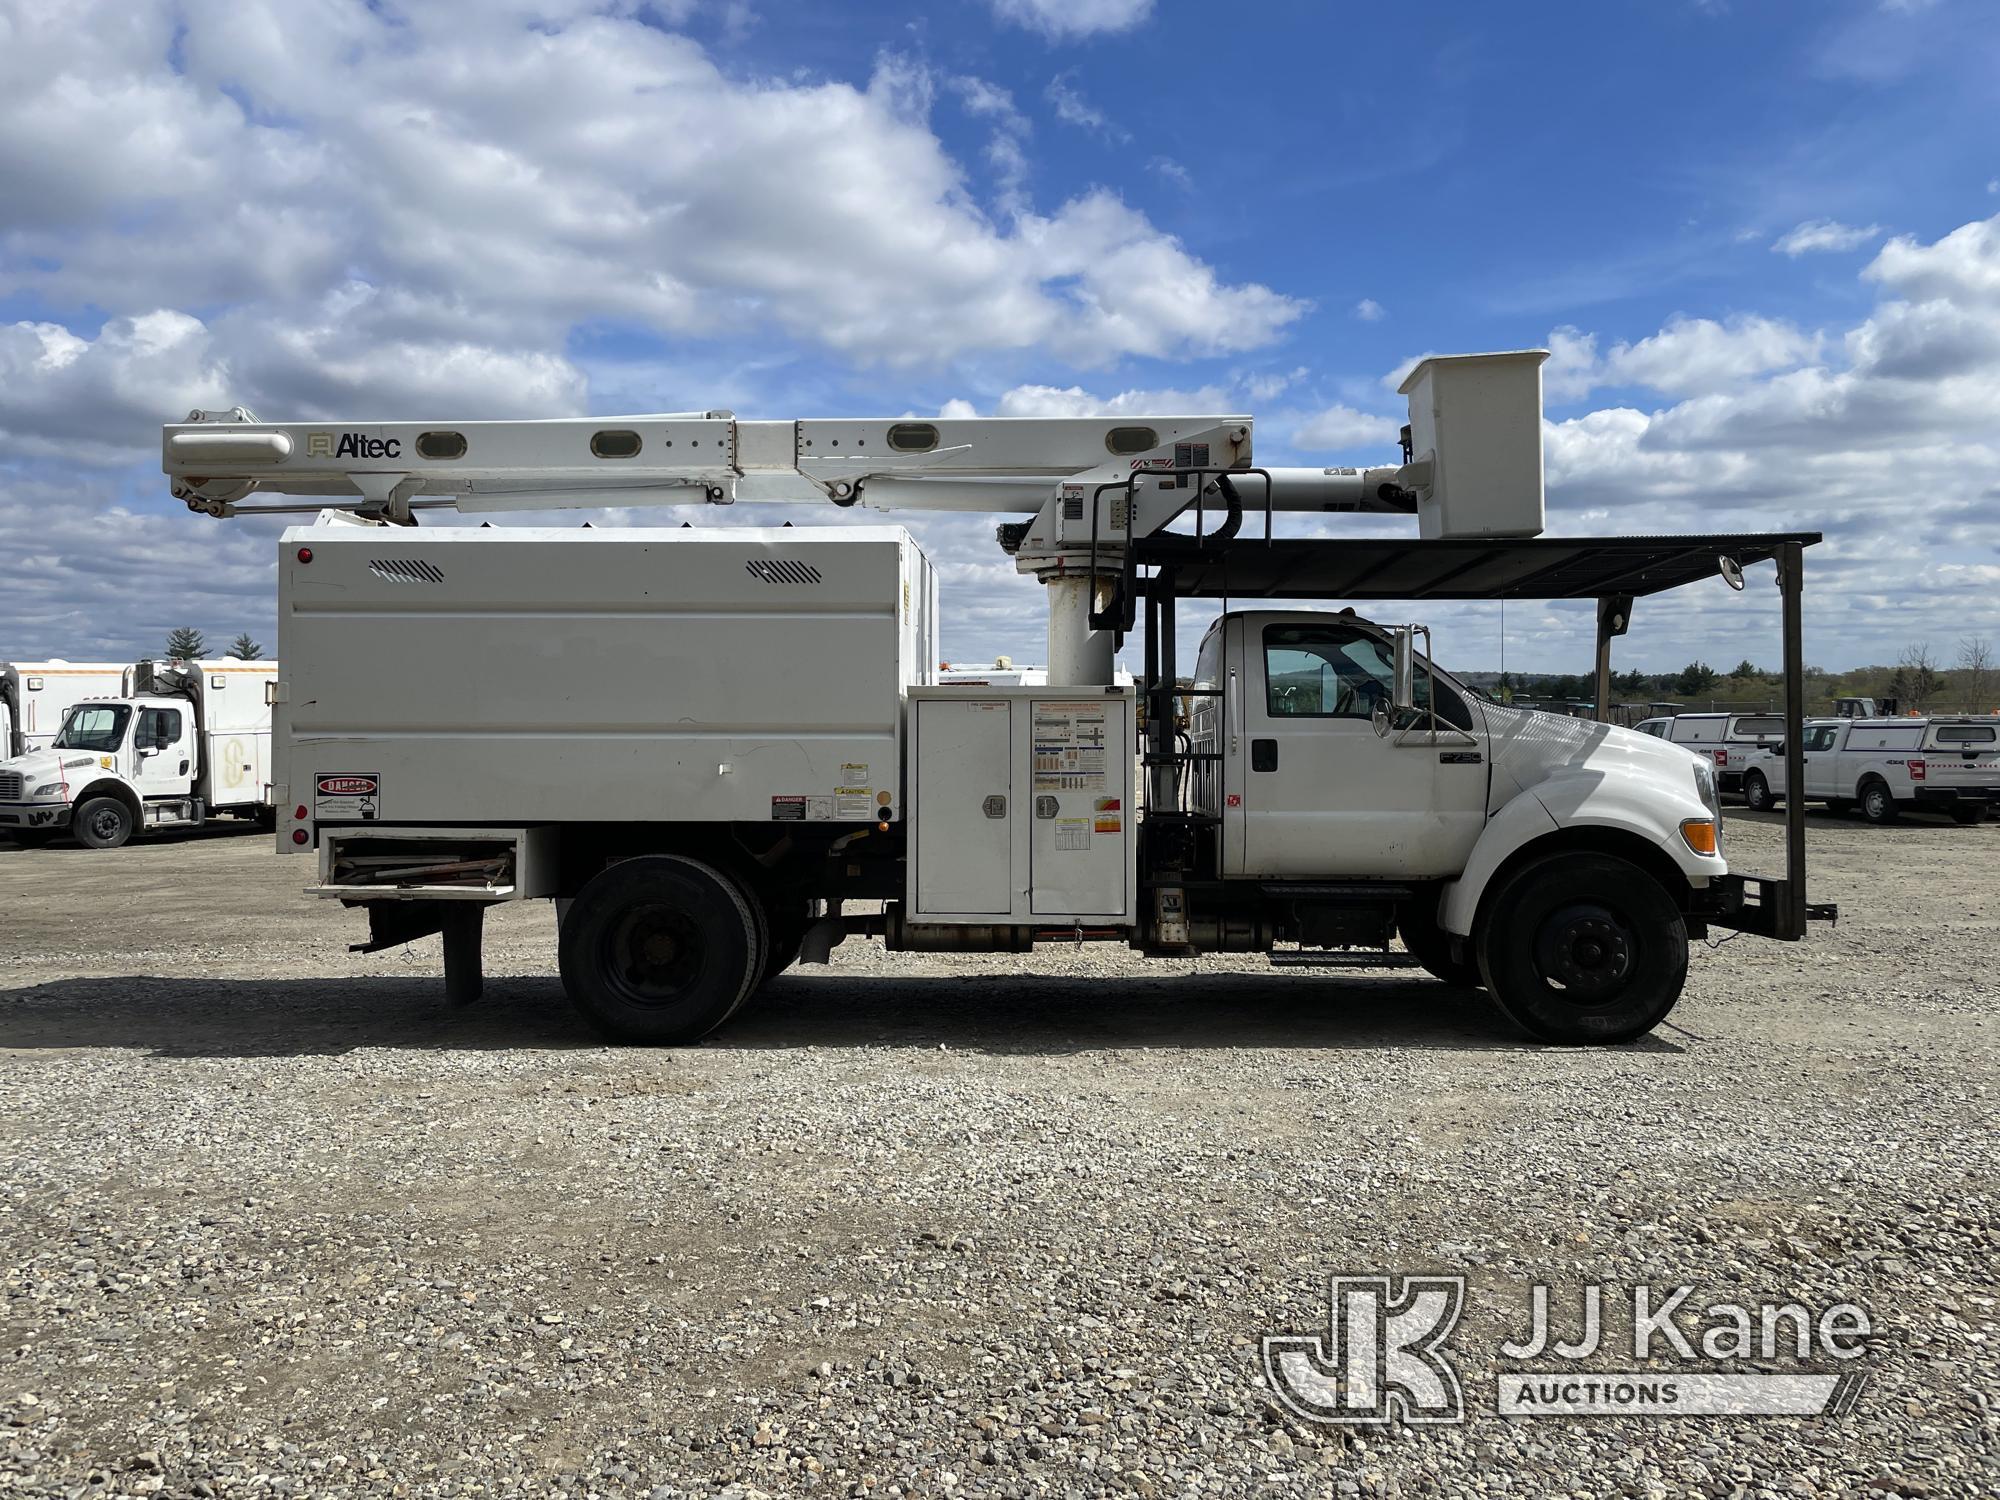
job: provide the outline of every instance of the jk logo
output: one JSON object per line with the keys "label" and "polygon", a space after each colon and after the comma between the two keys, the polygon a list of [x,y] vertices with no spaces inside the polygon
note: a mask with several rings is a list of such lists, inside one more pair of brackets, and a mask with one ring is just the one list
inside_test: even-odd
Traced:
{"label": "jk logo", "polygon": [[1330,1278],[1330,1337],[1274,1335],[1262,1339],[1265,1373],[1273,1391],[1299,1417],[1318,1422],[1385,1423],[1397,1414],[1407,1423],[1450,1423],[1464,1420],[1463,1398],[1456,1370],[1440,1348],[1464,1311],[1464,1277],[1418,1276],[1402,1277],[1399,1292],[1385,1275]]}

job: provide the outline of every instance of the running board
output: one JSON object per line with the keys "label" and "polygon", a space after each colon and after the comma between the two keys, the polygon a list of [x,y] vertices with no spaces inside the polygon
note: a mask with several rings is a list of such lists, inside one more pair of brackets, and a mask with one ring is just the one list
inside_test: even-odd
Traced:
{"label": "running board", "polygon": [[1269,964],[1274,967],[1310,967],[1354,969],[1408,968],[1422,966],[1416,958],[1407,954],[1370,951],[1323,952],[1319,951],[1289,951],[1268,953]]}

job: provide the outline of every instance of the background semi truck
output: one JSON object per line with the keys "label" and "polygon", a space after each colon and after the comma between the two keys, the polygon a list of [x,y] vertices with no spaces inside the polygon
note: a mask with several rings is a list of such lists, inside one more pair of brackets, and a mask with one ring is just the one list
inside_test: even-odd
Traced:
{"label": "background semi truck", "polygon": [[270,815],[271,686],[278,678],[277,662],[224,659],[198,662],[144,661],[125,669],[115,692],[74,702],[47,747],[0,762],[0,831],[29,842],[46,841],[67,833],[89,848],[119,848],[138,833],[162,827],[198,827],[218,815],[268,819]]}
{"label": "background semi truck", "polygon": [[[1542,538],[1539,352],[1428,360],[1408,380],[1412,421],[1401,464],[1366,470],[1284,471],[1254,465],[1249,418],[740,422],[725,413],[597,421],[371,425],[346,434],[201,414],[165,430],[165,465],[190,508],[222,516],[299,508],[244,505],[258,491],[336,497],[336,505],[281,538],[275,772],[280,847],[317,857],[316,893],[368,912],[371,949],[442,933],[449,995],[477,995],[482,912],[501,900],[554,899],[564,988],[600,1029],[628,1041],[687,1042],[722,1024],[767,977],[856,933],[879,934],[891,950],[1028,950],[1041,941],[1115,941],[1162,958],[1229,951],[1328,969],[1407,962],[1487,991],[1524,1028],[1554,1042],[1618,1041],[1651,1029],[1681,994],[1690,936],[1717,924],[1791,940],[1830,910],[1805,904],[1801,826],[1782,881],[1731,873],[1723,852],[1714,762],[1632,730],[1487,704],[1429,661],[1423,627],[1290,607],[1228,611],[1208,630],[1188,688],[1177,687],[1175,605],[1190,598],[1596,598],[1601,683],[1637,596],[1775,561],[1784,601],[1789,714],[1797,722],[1800,553],[1817,537]],[[431,504],[470,510],[740,498],[1024,513],[997,533],[1004,552],[1047,587],[1050,661],[1045,685],[940,687],[936,572],[902,528],[482,529],[409,525]],[[1283,510],[1416,513],[1420,539],[1280,537],[1271,521]],[[1148,707],[1141,741],[1136,690],[1114,681],[1114,651],[1142,630]]]}
{"label": "background semi truck", "polygon": [[119,663],[74,663],[61,660],[0,663],[0,759],[9,759],[46,748],[55,737],[69,708],[83,698],[119,694],[127,667]]}

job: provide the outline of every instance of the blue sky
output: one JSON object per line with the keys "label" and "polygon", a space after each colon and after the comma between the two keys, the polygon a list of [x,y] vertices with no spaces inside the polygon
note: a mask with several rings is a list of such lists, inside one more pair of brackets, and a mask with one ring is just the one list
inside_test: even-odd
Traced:
{"label": "blue sky", "polygon": [[[196,521],[172,506],[156,469],[157,425],[195,407],[246,403],[267,417],[491,416],[728,406],[746,415],[1224,409],[1255,413],[1265,462],[1386,461],[1401,413],[1393,376],[1422,352],[1547,346],[1551,531],[1824,528],[1812,566],[1807,655],[1830,668],[1889,659],[1919,639],[1948,661],[1966,634],[2000,635],[2000,421],[2000,15],[1990,0],[1373,7],[1286,3],[1219,9],[1164,0],[973,0],[947,7],[681,0],[644,6],[576,0],[85,0],[59,7],[0,0],[0,547],[17,562],[0,603],[0,657],[136,655],[175,623],[272,635],[269,530]],[[928,517],[916,526],[946,573],[947,654],[1040,656],[1041,602],[992,552],[984,523]],[[1775,590],[1728,597],[1717,587],[1641,611],[1624,659],[1648,667],[1775,656]],[[1509,665],[1580,671],[1587,663],[1587,610],[1514,610]],[[1497,610],[1432,610],[1447,662],[1497,664]]]}

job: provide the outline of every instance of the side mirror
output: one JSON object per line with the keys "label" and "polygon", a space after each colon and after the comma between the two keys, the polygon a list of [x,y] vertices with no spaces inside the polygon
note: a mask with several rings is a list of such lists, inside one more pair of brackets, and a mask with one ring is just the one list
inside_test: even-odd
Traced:
{"label": "side mirror", "polygon": [[1393,634],[1394,662],[1393,709],[1399,718],[1415,710],[1413,632],[1409,626],[1395,627]]}

